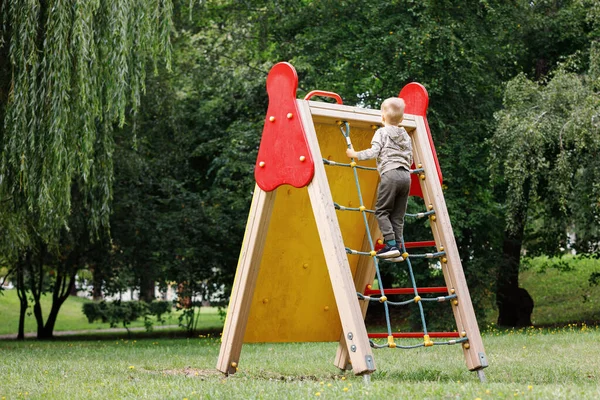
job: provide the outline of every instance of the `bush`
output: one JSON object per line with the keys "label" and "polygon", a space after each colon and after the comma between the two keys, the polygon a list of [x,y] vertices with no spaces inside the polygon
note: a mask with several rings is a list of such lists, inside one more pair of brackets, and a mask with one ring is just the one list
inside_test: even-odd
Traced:
{"label": "bush", "polygon": [[140,318],[144,318],[144,324],[147,331],[152,331],[153,326],[153,322],[150,317],[154,316],[160,322],[164,322],[163,315],[167,313],[171,312],[171,303],[167,301],[154,301],[149,304],[145,302],[137,301],[118,301],[108,302],[104,301],[87,303],[83,305],[83,314],[87,317],[89,324],[98,321],[105,323],[109,323],[111,327],[115,327],[121,324],[129,332],[129,325]]}

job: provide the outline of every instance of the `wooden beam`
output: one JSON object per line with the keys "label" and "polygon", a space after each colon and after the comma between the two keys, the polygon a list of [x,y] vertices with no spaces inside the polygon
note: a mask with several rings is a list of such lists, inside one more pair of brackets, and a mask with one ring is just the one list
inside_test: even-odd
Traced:
{"label": "wooden beam", "polygon": [[[367,285],[373,283],[376,275],[376,271],[374,261],[372,257],[360,256],[354,278],[355,291],[362,293]],[[349,364],[349,356],[344,335],[341,335],[334,363],[339,369],[351,369],[351,364]],[[368,216],[369,232],[374,243],[381,234],[376,219],[372,213]],[[369,301],[363,300],[359,302],[362,314],[363,320],[365,319],[369,304]],[[369,239],[365,231],[362,248],[362,251],[371,251],[370,246]],[[376,199],[376,190],[373,197]],[[375,205],[375,200],[371,203]]]}
{"label": "wooden beam", "polygon": [[[334,124],[338,121],[347,121],[354,126],[362,128],[374,126],[382,126],[380,110],[369,109],[328,103],[313,101],[307,101],[310,107],[313,120],[316,123]],[[415,116],[410,114],[405,114],[404,119],[401,124],[408,132],[416,129]]]}
{"label": "wooden beam", "polygon": [[[313,180],[308,186],[308,190],[331,282],[342,326],[342,330],[353,368],[353,372],[357,375],[369,374],[375,371],[375,365],[366,330],[363,317],[356,294],[355,288],[342,237],[341,232],[324,166],[322,163],[315,163],[315,174]],[[297,100],[310,149],[314,159],[317,160],[321,158],[321,153],[308,102],[303,100]]]}
{"label": "wooden beam", "polygon": [[276,191],[266,192],[255,185],[254,193],[236,273],[226,319],[222,336],[220,352],[217,364],[217,369],[226,374],[234,374],[237,369],[247,323],[265,243],[274,203]]}
{"label": "wooden beam", "polygon": [[416,165],[421,164],[425,172],[425,180],[420,180],[426,206],[432,205],[435,213],[430,219],[431,227],[438,249],[443,246],[447,262],[441,262],[443,274],[449,291],[453,290],[458,298],[452,301],[452,309],[456,320],[458,332],[466,335],[469,341],[462,344],[464,354],[467,366],[470,370],[477,370],[487,366],[487,360],[465,277],[447,209],[428,138],[425,123],[423,117],[415,117],[417,128],[411,134],[413,141],[413,153]]}

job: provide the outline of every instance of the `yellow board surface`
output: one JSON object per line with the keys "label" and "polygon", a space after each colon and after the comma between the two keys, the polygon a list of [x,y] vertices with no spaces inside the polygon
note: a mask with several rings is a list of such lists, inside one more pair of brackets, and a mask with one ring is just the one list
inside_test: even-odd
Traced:
{"label": "yellow board surface", "polygon": [[[278,188],[272,215],[244,339],[245,342],[284,342],[339,341],[342,329],[326,264],[307,188],[296,188],[285,185]],[[347,167],[324,166],[334,202],[342,206],[359,208],[360,202],[353,171]],[[349,163],[350,159],[345,155],[346,141],[333,119],[330,124],[321,123],[315,124],[321,155],[313,155],[316,163],[321,161],[320,157],[341,163]],[[345,247],[366,252],[370,249],[361,249],[365,234],[365,226],[362,214],[354,211],[336,211]],[[357,170],[364,204],[369,209],[373,209],[376,189],[379,178],[377,171]],[[350,125],[350,137],[356,151],[368,148],[374,132],[374,128],[356,127]],[[360,255],[349,255],[350,267],[354,276]],[[360,165],[375,167],[375,160],[359,161]]]}

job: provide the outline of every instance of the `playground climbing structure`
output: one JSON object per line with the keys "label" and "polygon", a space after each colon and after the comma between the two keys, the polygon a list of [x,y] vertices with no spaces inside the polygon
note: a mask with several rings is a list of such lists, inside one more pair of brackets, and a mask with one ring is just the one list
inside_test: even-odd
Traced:
{"label": "playground climbing structure", "polygon": [[[412,82],[398,94],[407,104],[402,125],[408,132],[413,142],[414,165],[412,170],[411,195],[422,197],[427,209],[409,217],[429,219],[433,236],[430,242],[403,242],[402,265],[408,268],[413,287],[386,289],[379,272],[389,264],[375,258],[376,238],[381,236],[373,214],[379,177],[373,160],[359,163],[346,157],[345,150],[352,143],[356,149],[369,147],[374,130],[381,125],[380,111],[343,105],[337,94],[319,91],[311,92],[303,99],[296,99],[298,79],[295,69],[289,63],[279,63],[272,68],[267,79],[269,103],[255,169],[256,183],[223,333],[217,369],[226,374],[237,372],[243,342],[279,342],[340,341],[334,364],[341,369],[351,368],[356,375],[367,375],[376,370],[373,349],[427,347],[442,344],[455,344],[461,346],[468,369],[477,372],[482,380],[487,361],[442,191],[442,177],[426,117],[428,97],[423,86]],[[456,321],[456,330],[452,332],[428,332],[422,305],[426,300],[449,303]],[[446,287],[418,288],[415,282],[411,260],[417,258],[435,258],[441,267]],[[392,307],[416,305],[421,315],[423,332],[393,332],[389,315]],[[385,309],[387,332],[382,334],[367,333],[364,320],[370,302],[381,303]],[[396,338],[421,337],[422,343],[409,346],[398,345]],[[335,98],[336,104],[309,100],[316,95]],[[407,301],[388,301],[390,295],[408,295]],[[416,248],[434,248],[431,252],[412,253]],[[379,289],[371,288],[376,277]],[[382,337],[386,341],[382,344],[376,340]],[[429,297],[432,293],[442,294],[437,297]]]}

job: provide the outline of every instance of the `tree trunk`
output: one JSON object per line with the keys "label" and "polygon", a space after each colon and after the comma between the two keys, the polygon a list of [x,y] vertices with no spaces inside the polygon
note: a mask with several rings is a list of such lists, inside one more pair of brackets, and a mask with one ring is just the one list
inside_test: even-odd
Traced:
{"label": "tree trunk", "polygon": [[155,300],[155,281],[151,277],[147,276],[142,276],[140,279],[140,292],[139,296],[140,300],[144,301],[149,303]]}
{"label": "tree trunk", "polygon": [[50,312],[43,328],[43,333],[41,338],[38,332],[38,339],[53,339],[53,333],[59,311],[62,305],[66,299],[57,299],[53,300]]}
{"label": "tree trunk", "polygon": [[45,338],[44,333],[44,323],[42,310],[41,306],[40,299],[39,297],[34,297],[34,300],[33,313],[36,320],[37,326],[37,339],[41,339]]}
{"label": "tree trunk", "polygon": [[516,225],[511,229],[507,229],[504,234],[503,249],[503,258],[500,264],[497,275],[496,302],[499,310],[498,325],[508,327],[524,327],[532,325],[531,316],[534,306],[533,300],[529,294],[525,289],[519,287],[519,275],[521,252],[523,243],[525,226],[527,218],[529,198],[531,183],[527,178],[523,184],[524,188],[524,197],[519,207],[515,212],[514,219]]}
{"label": "tree trunk", "polygon": [[523,233],[523,227],[521,226],[516,234],[507,232],[505,234],[503,249],[503,262],[498,271],[496,298],[499,314],[497,323],[499,326],[514,327],[524,327],[532,325],[531,316],[534,305],[533,300],[529,294],[525,289],[519,287],[519,270],[521,254]]}
{"label": "tree trunk", "polygon": [[29,286],[34,302],[33,312],[37,325],[37,334],[39,338],[43,331],[43,315],[41,305],[41,298],[44,282],[44,273],[43,269],[44,263],[44,253],[43,244],[40,247],[40,252],[37,257],[34,257],[30,250],[27,254],[25,262],[30,267]]}
{"label": "tree trunk", "polygon": [[28,306],[27,293],[25,286],[24,277],[24,265],[23,260],[19,259],[17,267],[17,283],[16,287],[17,293],[20,303],[19,322],[17,340],[24,340],[25,338],[24,327],[25,323],[25,319]]}
{"label": "tree trunk", "polygon": [[92,292],[92,297],[94,301],[99,301],[103,299],[102,286],[103,284],[102,269],[95,265],[92,268],[92,283],[93,287]]}
{"label": "tree trunk", "polygon": [[65,264],[56,270],[56,279],[52,294],[52,305],[46,321],[43,327],[41,337],[38,330],[38,339],[52,339],[55,326],[60,309],[69,296],[75,286],[78,257],[77,253],[73,252],[69,256],[65,262]]}

